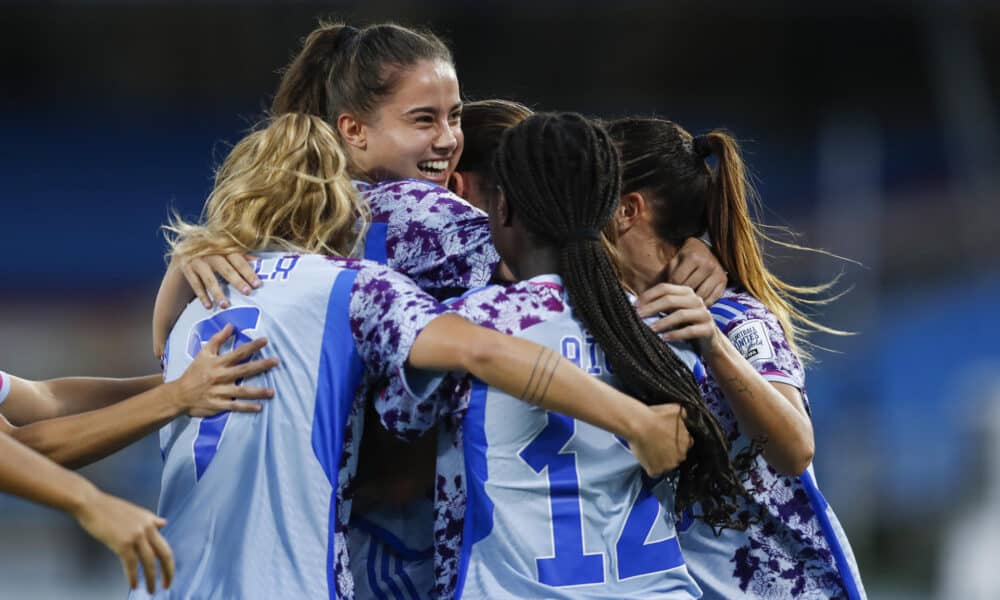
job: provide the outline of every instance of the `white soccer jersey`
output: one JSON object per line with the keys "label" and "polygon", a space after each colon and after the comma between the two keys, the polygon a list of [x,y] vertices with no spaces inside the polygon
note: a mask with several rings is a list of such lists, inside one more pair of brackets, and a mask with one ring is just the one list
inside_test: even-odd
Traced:
{"label": "white soccer jersey", "polygon": [[[674,531],[674,479],[649,480],[623,441],[606,431],[530,405],[475,380],[469,390],[464,379],[443,384],[439,396],[415,404],[400,393],[387,394],[375,403],[384,425],[401,435],[415,435],[443,418],[437,473],[435,542],[436,598],[693,598],[701,595],[685,566]],[[449,307],[473,322],[550,347],[594,376],[616,383],[604,354],[574,317],[558,276],[540,276],[506,287],[494,286],[470,293]],[[696,358],[688,352],[685,357],[692,366]]]}
{"label": "white soccer jersey", "polygon": [[[263,254],[257,271],[269,283],[249,296],[231,295],[232,308],[208,311],[195,301],[184,311],[169,337],[166,379],[179,378],[208,338],[229,323],[234,325],[236,346],[263,335],[270,341],[260,354],[280,357],[281,365],[244,383],[274,387],[277,395],[257,414],[224,414],[205,419],[180,417],[162,429],[160,434],[164,463],[159,512],[169,521],[163,532],[176,554],[177,574],[172,588],[156,597],[209,599],[350,598],[353,594],[344,535],[350,508],[344,494],[355,468],[363,414],[359,389],[369,378],[384,377],[403,367],[416,334],[445,309],[404,277],[371,262],[309,255]],[[144,598],[145,591],[134,591],[131,598]]]}

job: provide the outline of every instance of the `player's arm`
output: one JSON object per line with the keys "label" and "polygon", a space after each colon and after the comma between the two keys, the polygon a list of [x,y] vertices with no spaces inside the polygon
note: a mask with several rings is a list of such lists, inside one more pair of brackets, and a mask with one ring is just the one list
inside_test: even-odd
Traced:
{"label": "player's arm", "polygon": [[229,302],[219,283],[217,276],[222,276],[228,284],[245,295],[262,284],[249,262],[249,257],[236,253],[192,258],[173,257],[162,281],[154,304],[153,331],[154,355],[158,358],[162,356],[170,330],[189,302],[196,297],[209,309],[216,303],[222,308],[229,308]]}
{"label": "player's arm", "polygon": [[652,328],[668,340],[689,340],[696,344],[705,363],[718,381],[743,432],[753,439],[765,439],[762,454],[770,465],[784,475],[800,476],[812,461],[815,446],[811,421],[806,411],[801,393],[795,386],[767,381],[716,326],[703,301],[689,287],[658,284],[639,297],[640,316],[670,313],[653,324]]}
{"label": "player's arm", "polygon": [[454,314],[444,314],[432,320],[418,335],[409,354],[408,365],[414,368],[442,371],[466,371],[485,382],[529,403],[581,420],[616,434],[627,440],[636,456],[652,477],[674,468],[683,461],[692,441],[682,421],[682,410],[679,405],[647,406],[590,376],[561,357],[557,352],[526,340],[505,335],[473,324]]}
{"label": "player's arm", "polygon": [[151,389],[163,381],[159,374],[150,376],[123,379],[75,377],[36,381],[10,376],[11,388],[7,398],[0,407],[0,412],[14,424],[21,425],[98,409],[113,404]]}
{"label": "player's arm", "polygon": [[232,335],[232,327],[228,326],[210,339],[180,379],[159,386],[111,406],[77,415],[47,420],[12,429],[11,434],[15,439],[60,464],[75,467],[83,466],[106,456],[141,438],[178,416],[185,413],[198,417],[211,416],[223,411],[258,412],[261,406],[254,402],[240,402],[233,398],[262,399],[273,396],[273,390],[236,386],[235,381],[258,374],[276,365],[277,359],[258,360],[241,364],[267,343],[266,338],[260,338],[221,356],[217,354],[223,342]]}
{"label": "player's arm", "polygon": [[158,531],[166,522],[149,511],[103,493],[84,478],[60,467],[0,432],[0,490],[65,512],[73,516],[85,530],[107,546],[119,556],[131,587],[137,587],[137,567],[140,562],[146,575],[147,591],[154,594],[157,561],[162,568],[163,587],[168,588],[175,572],[171,550]]}

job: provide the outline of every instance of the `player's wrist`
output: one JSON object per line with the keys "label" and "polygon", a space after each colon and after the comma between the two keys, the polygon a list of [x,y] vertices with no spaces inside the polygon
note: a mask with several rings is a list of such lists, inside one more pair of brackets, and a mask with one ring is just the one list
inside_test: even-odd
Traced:
{"label": "player's wrist", "polygon": [[718,328],[712,325],[710,334],[706,337],[696,341],[696,347],[702,359],[706,362],[714,361],[721,352],[723,344],[724,338]]}
{"label": "player's wrist", "polygon": [[186,412],[189,408],[189,403],[186,401],[193,395],[193,390],[186,389],[184,382],[184,376],[183,378],[163,384],[158,388],[164,396],[164,400],[163,404],[170,413],[171,417],[178,416]]}
{"label": "player's wrist", "polygon": [[95,504],[102,493],[96,486],[86,479],[74,473],[72,483],[64,488],[65,498],[62,506],[56,506],[72,516],[78,521],[86,518],[88,512]]}
{"label": "player's wrist", "polygon": [[623,394],[627,400],[620,430],[616,433],[630,442],[629,444],[641,441],[645,436],[651,425],[655,416],[648,406],[633,398]]}

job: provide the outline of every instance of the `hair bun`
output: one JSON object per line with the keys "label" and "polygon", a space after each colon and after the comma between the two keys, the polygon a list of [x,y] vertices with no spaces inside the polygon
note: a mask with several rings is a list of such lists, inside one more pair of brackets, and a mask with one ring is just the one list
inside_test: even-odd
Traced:
{"label": "hair bun", "polygon": [[697,157],[703,159],[711,155],[714,152],[707,136],[702,135],[693,138],[693,150]]}

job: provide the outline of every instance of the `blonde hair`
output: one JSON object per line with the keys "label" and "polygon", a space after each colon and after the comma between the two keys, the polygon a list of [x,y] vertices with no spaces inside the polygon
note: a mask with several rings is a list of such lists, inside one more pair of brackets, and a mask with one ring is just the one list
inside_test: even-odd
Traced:
{"label": "blonde hair", "polygon": [[214,188],[208,198],[199,224],[188,223],[175,215],[165,227],[171,255],[192,258],[209,255],[274,250],[341,256],[353,255],[363,237],[369,220],[369,209],[354,188],[346,171],[347,161],[332,128],[319,117],[289,112],[265,122],[266,126],[251,133],[235,145],[216,174]]}

